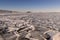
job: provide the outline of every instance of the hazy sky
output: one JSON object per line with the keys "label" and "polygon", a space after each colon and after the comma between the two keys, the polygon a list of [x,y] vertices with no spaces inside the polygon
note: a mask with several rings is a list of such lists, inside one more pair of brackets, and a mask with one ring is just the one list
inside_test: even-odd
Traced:
{"label": "hazy sky", "polygon": [[0,9],[8,10],[12,10],[23,11],[34,11],[39,12],[43,11],[44,12],[49,12],[47,11],[51,12],[49,11],[54,12],[55,11],[56,12],[60,12],[60,0],[0,0]]}

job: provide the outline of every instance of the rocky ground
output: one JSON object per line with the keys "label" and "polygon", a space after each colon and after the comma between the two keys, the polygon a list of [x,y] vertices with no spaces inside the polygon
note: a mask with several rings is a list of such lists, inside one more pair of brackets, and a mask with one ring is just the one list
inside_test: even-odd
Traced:
{"label": "rocky ground", "polygon": [[[60,14],[59,13],[52,13],[52,12],[51,13],[15,13],[15,14],[13,13],[11,14],[10,13],[8,14],[7,12],[6,14],[0,14],[0,40],[59,40],[59,38],[60,38],[59,35],[60,35]],[[59,37],[59,38],[58,38]]]}

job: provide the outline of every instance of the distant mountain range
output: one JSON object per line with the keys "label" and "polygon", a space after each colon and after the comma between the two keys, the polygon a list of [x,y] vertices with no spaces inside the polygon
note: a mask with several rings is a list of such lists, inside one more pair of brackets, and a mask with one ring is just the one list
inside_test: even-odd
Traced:
{"label": "distant mountain range", "polygon": [[0,13],[19,13],[17,11],[13,11],[5,10],[0,10]]}

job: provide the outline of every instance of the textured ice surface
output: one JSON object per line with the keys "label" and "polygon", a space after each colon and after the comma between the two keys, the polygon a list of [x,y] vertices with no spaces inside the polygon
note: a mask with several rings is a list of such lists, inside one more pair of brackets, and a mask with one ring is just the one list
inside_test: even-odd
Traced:
{"label": "textured ice surface", "polygon": [[[0,15],[0,40],[47,40],[48,36],[50,36],[50,34],[52,34],[54,36],[53,34],[57,34],[55,33],[53,33],[53,31],[57,31],[60,32],[60,14],[58,13],[20,13],[16,14],[18,13],[13,14],[15,13],[11,14],[7,14],[7,13],[3,15]],[[43,34],[45,33],[49,34],[47,35]],[[52,33],[51,31],[48,30],[52,30]],[[53,39],[54,37],[51,36]],[[50,37],[49,39],[51,39]],[[50,32],[47,32],[48,31]]]}

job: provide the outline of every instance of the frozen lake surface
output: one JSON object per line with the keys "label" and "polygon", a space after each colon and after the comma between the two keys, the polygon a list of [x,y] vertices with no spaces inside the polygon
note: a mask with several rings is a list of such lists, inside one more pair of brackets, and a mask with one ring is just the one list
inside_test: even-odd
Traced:
{"label": "frozen lake surface", "polygon": [[[46,31],[50,30],[60,32],[60,13],[58,12],[49,12],[45,13],[0,13],[0,37],[1,35],[0,39],[3,40],[36,40],[34,39],[39,40],[43,40],[48,39],[44,37],[44,35],[47,36],[43,33],[47,32],[47,33],[50,37],[49,33],[49,32]],[[53,34],[52,31],[50,34]],[[27,34],[28,36],[26,39]],[[57,33],[53,33],[55,34]],[[53,35],[53,36],[54,36],[55,35]],[[8,37],[9,37],[9,38],[8,39]]]}

